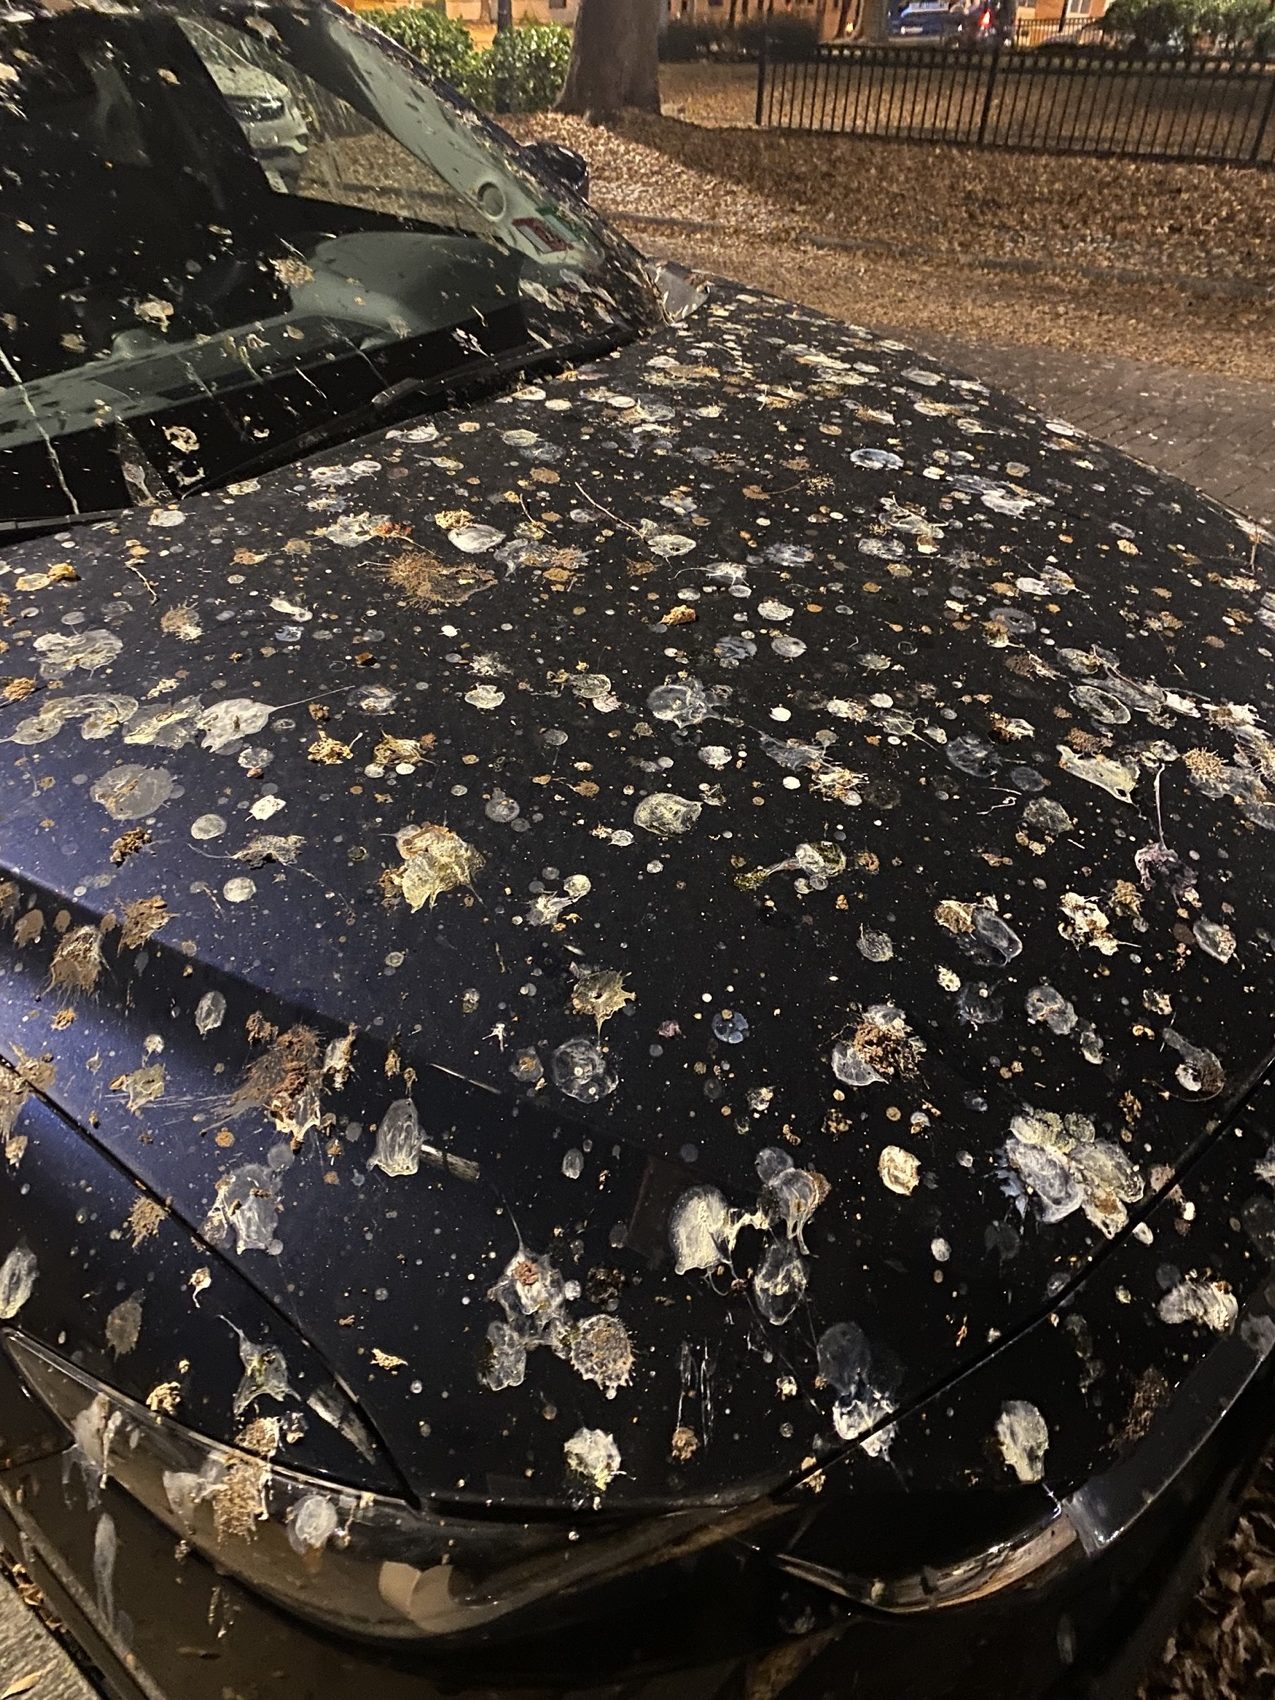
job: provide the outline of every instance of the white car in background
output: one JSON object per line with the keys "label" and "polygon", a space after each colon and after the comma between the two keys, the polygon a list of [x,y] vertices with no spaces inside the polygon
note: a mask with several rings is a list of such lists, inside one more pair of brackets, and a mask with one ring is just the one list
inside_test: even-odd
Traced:
{"label": "white car in background", "polygon": [[282,81],[254,63],[247,53],[233,50],[220,35],[187,20],[187,32],[199,36],[196,45],[213,80],[243,130],[247,141],[268,175],[280,179],[280,186],[290,189],[295,185],[309,142],[306,120],[291,91]]}

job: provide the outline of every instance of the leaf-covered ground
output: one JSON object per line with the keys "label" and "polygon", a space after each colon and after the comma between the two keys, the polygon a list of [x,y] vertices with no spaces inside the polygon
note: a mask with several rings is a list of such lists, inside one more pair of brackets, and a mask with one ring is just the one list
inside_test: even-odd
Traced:
{"label": "leaf-covered ground", "polygon": [[1243,1512],[1232,1535],[1218,1554],[1214,1567],[1144,1685],[1141,1700],[1253,1700],[1275,1692],[1275,1464],[1268,1460],[1250,1489]]}
{"label": "leaf-covered ground", "polygon": [[1236,169],[1066,158],[761,132],[745,127],[751,118],[751,68],[668,66],[664,74],[665,117],[629,114],[607,129],[552,114],[516,121],[520,133],[547,135],[579,148],[593,163],[596,202],[653,248],[662,220],[694,262],[859,322],[888,323],[922,339],[926,332],[1122,354],[1220,374],[1275,381],[1275,235],[1270,174]]}

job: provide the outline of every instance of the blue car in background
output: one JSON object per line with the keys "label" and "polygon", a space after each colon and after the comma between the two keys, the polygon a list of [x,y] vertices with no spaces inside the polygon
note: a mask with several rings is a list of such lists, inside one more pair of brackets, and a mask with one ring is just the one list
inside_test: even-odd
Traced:
{"label": "blue car in background", "polygon": [[964,13],[964,7],[961,3],[949,4],[949,0],[904,0],[903,4],[892,4],[888,16],[888,34],[891,39],[903,39],[946,40],[954,38],[958,33]]}

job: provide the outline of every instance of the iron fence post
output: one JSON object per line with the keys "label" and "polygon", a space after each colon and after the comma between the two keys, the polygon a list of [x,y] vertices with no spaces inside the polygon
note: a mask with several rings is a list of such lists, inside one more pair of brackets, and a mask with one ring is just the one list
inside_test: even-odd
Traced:
{"label": "iron fence post", "polygon": [[767,71],[768,67],[768,48],[769,38],[768,31],[763,29],[759,43],[755,115],[755,126],[761,128],[763,121]]}
{"label": "iron fence post", "polygon": [[987,83],[980,121],[977,143],[979,147],[984,146],[994,92],[1001,49],[999,45],[993,49],[988,69]]}
{"label": "iron fence post", "polygon": [[1260,161],[1261,151],[1272,116],[1275,115],[1275,70],[1268,72],[1269,82],[1266,101],[1251,151],[1251,161],[1256,164]]}

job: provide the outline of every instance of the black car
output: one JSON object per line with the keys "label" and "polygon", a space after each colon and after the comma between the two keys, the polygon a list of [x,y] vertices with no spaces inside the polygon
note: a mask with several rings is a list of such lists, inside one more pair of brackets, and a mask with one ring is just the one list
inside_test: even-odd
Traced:
{"label": "black car", "polygon": [[[1267,537],[1196,493],[865,330],[642,260],[554,175],[351,14],[303,4],[58,10],[0,30],[0,639],[0,1141],[0,1505],[5,1538],[117,1694],[132,1700],[411,1700],[441,1692],[690,1697],[1118,1695],[1172,1620],[1270,1429],[1275,1160],[1270,833],[1275,832],[1274,557]],[[288,90],[307,140],[295,183],[265,170],[203,56],[212,37]]]}

